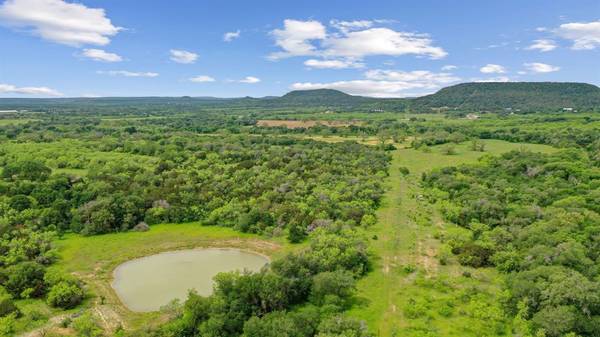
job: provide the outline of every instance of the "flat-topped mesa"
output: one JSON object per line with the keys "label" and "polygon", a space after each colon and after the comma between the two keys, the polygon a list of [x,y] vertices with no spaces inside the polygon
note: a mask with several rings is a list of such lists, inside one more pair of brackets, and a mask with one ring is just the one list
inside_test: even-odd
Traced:
{"label": "flat-topped mesa", "polygon": [[499,110],[518,111],[535,111],[589,109],[600,108],[600,88],[592,84],[567,82],[483,82],[481,83],[464,83],[444,88],[434,94],[421,97],[412,100],[411,107],[420,109],[429,108],[441,108],[467,110],[490,110],[495,111]]}

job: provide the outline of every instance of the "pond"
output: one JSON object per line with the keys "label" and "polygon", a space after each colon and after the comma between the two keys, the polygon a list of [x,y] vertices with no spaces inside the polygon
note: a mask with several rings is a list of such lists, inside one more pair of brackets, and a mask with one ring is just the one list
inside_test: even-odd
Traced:
{"label": "pond", "polygon": [[258,271],[269,262],[267,258],[257,254],[235,249],[227,249],[210,248],[175,251],[162,253],[129,261],[118,266],[114,272],[113,288],[125,306],[134,312],[145,312],[156,311],[174,299],[186,300],[189,289],[195,289],[200,295],[207,296],[212,293],[213,277],[219,273],[238,270]]}

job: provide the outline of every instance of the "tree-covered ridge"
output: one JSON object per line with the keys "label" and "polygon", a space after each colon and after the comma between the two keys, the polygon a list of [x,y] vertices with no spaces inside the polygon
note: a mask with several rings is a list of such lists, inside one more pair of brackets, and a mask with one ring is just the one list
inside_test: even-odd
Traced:
{"label": "tree-covered ridge", "polygon": [[478,267],[494,266],[506,275],[507,298],[505,304],[507,311],[515,317],[520,333],[533,335],[543,330],[547,336],[567,336],[570,332],[582,336],[596,336],[600,330],[600,205],[600,170],[580,150],[569,150],[551,155],[545,155],[519,151],[511,152],[499,157],[485,157],[478,165],[444,168],[423,176],[423,183],[430,188],[432,199],[440,202],[446,218],[462,226],[463,230],[448,232],[443,239],[448,250],[457,255],[462,264]]}
{"label": "tree-covered ridge", "polygon": [[117,111],[122,110],[142,114],[146,113],[150,110],[183,112],[192,109],[225,109],[229,112],[238,109],[299,109],[314,108],[327,109],[332,111],[397,112],[409,111],[419,113],[443,110],[456,110],[466,112],[493,111],[508,111],[516,113],[545,112],[554,112],[566,109],[597,111],[600,105],[600,88],[590,84],[567,82],[477,82],[459,84],[441,89],[437,93],[416,98],[376,98],[351,95],[332,89],[296,90],[279,97],[269,97],[255,98],[251,97],[233,98],[199,97],[129,97],[30,99],[0,98],[0,109],[10,109],[52,112],[86,112]]}
{"label": "tree-covered ridge", "polygon": [[571,109],[597,109],[600,105],[600,88],[590,84],[581,83],[539,82],[490,82],[488,83],[464,83],[444,88],[434,94],[414,99],[411,103],[411,108],[416,110],[428,108],[439,108],[458,109],[464,111],[499,111],[524,112],[559,111],[564,108]]}

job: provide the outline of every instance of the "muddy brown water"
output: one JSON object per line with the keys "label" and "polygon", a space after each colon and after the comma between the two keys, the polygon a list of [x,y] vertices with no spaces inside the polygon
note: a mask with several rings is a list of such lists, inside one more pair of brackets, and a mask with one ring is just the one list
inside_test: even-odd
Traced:
{"label": "muddy brown water", "polygon": [[115,269],[112,287],[124,305],[133,312],[145,312],[156,311],[174,299],[185,300],[190,289],[196,290],[200,295],[206,296],[211,295],[214,283],[213,279],[218,273],[239,270],[258,271],[269,262],[267,258],[258,254],[235,249],[206,248],[167,252],[131,260],[120,265]]}

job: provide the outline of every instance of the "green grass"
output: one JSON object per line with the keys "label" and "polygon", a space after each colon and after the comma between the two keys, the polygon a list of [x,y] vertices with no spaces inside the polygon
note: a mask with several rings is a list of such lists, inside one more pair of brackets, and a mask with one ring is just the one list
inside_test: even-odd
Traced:
{"label": "green grass", "polygon": [[3,126],[13,125],[24,124],[28,122],[34,121],[38,121],[35,119],[28,119],[24,118],[22,119],[0,119],[0,127]]}
{"label": "green grass", "polygon": [[203,226],[198,223],[184,223],[182,224],[161,224],[152,226],[148,232],[126,232],[93,236],[82,236],[78,234],[67,234],[56,243],[60,254],[60,261],[54,266],[68,272],[87,273],[97,271],[99,266],[105,271],[110,271],[119,264],[130,259],[167,250],[220,245],[231,245],[242,248],[246,248],[270,255],[278,249],[281,244],[274,242],[268,243],[256,235],[238,232],[230,228],[211,226]]}
{"label": "green grass", "polygon": [[[435,239],[436,235],[455,225],[443,222],[437,209],[422,198],[423,192],[419,184],[421,174],[434,168],[475,162],[482,156],[488,154],[495,155],[512,150],[523,149],[548,153],[557,150],[549,146],[529,144],[517,144],[494,140],[485,140],[486,152],[471,151],[469,142],[456,145],[456,155],[443,155],[444,145],[431,147],[428,152],[408,148],[395,150],[387,183],[388,190],[378,213],[378,222],[371,230],[371,235],[376,235],[378,240],[372,240],[372,248],[376,256],[373,271],[358,282],[359,303],[350,311],[350,315],[366,320],[373,332],[380,336],[477,336],[490,320],[474,315],[473,305],[466,295],[479,293],[480,300],[491,308],[497,307],[500,294],[500,277],[493,268],[475,269],[461,266],[451,258],[449,264],[441,265],[438,260],[440,242]],[[499,332],[506,332],[511,326],[507,320],[504,325],[498,327]],[[400,172],[399,167],[407,167],[411,173],[405,178]]]}

